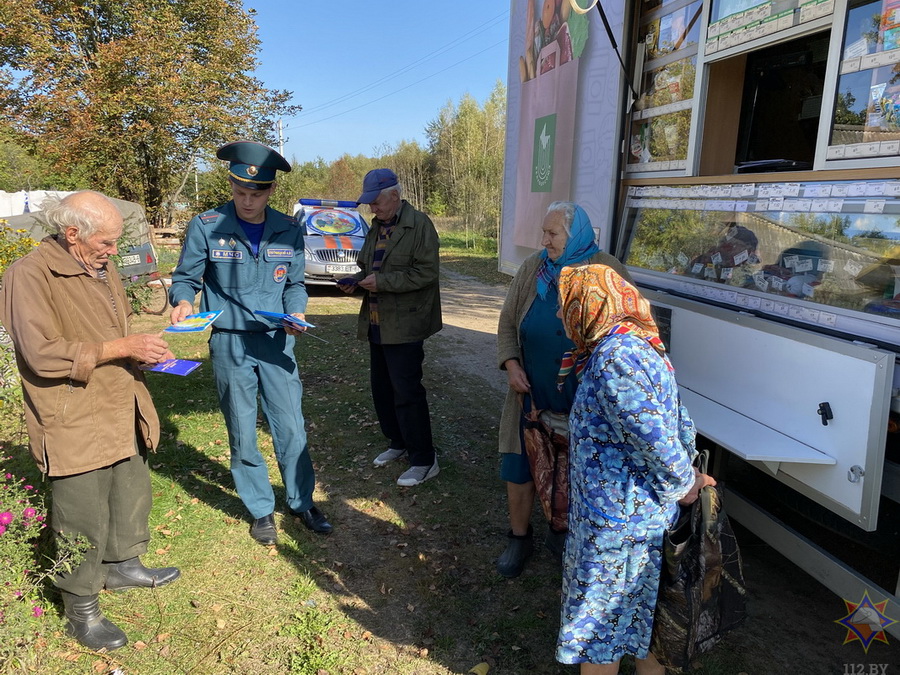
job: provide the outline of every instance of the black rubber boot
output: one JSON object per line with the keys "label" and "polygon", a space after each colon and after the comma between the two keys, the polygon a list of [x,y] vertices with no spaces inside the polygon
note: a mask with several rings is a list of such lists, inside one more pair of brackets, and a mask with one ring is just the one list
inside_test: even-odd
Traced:
{"label": "black rubber boot", "polygon": [[498,559],[496,565],[497,573],[507,578],[516,578],[523,572],[527,559],[532,555],[534,547],[533,540],[533,531],[530,525],[527,534],[519,536],[515,535],[510,531],[507,536],[508,542],[507,547]]}
{"label": "black rubber boot", "polygon": [[62,596],[67,620],[66,633],[77,640],[80,644],[90,649],[111,651],[125,646],[129,640],[123,631],[111,622],[101,613],[97,594],[86,596],[80,596],[63,592]]}
{"label": "black rubber boot", "polygon": [[180,577],[180,572],[176,567],[153,568],[146,568],[137,556],[128,560],[108,564],[107,578],[105,585],[105,589],[118,591],[136,588],[153,588],[163,586],[174,581]]}

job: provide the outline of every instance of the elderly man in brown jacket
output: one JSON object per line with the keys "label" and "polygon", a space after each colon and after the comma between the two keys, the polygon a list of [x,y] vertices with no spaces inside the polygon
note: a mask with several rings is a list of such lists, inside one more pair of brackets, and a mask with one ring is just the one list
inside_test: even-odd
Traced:
{"label": "elderly man in brown jacket", "polygon": [[89,649],[115,649],[128,643],[124,632],[103,616],[98,605],[98,591],[161,586],[180,577],[178,568],[146,569],[138,557],[146,552],[150,536],[148,521],[152,498],[146,453],[159,443],[159,420],[138,364],[157,363],[172,357],[165,341],[156,335],[128,333],[130,306],[118,273],[108,257],[117,254],[117,240],[122,236],[123,220],[114,203],[102,194],[88,191],[74,193],[44,209],[47,221],[58,230],[6,271],[0,290],[0,319],[12,338],[26,402],[26,418],[32,454],[41,471],[49,477],[52,493],[51,521],[54,533],[85,536],[91,545],[82,564],[53,580],[63,595],[68,633]]}

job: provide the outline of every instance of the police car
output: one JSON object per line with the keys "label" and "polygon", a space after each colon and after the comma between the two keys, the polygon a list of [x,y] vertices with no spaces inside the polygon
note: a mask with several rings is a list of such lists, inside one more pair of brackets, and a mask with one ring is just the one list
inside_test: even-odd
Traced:
{"label": "police car", "polygon": [[294,215],[306,229],[305,242],[305,280],[306,284],[332,285],[340,278],[357,273],[359,269],[356,262],[369,226],[358,210],[356,202],[350,201],[311,199],[299,199],[294,208]]}

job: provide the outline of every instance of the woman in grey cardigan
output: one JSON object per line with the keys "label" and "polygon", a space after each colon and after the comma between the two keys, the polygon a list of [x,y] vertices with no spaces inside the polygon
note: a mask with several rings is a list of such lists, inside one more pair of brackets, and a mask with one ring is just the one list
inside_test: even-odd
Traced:
{"label": "woman in grey cardigan", "polygon": [[[585,211],[574,203],[557,201],[551,204],[542,223],[542,250],[532,255],[523,262],[513,280],[500,315],[498,329],[498,364],[507,374],[509,386],[500,422],[499,447],[502,456],[501,477],[507,484],[510,529],[506,548],[497,561],[497,570],[503,577],[512,578],[519,576],[533,551],[533,529],[530,523],[535,494],[535,485],[524,449],[522,433],[523,413],[532,409],[548,411],[549,416],[561,420],[563,429],[577,386],[574,374],[559,391],[556,381],[562,355],[573,346],[565,334],[561,321],[556,316],[558,301],[557,281],[562,267],[580,264],[604,264],[612,267],[630,281],[627,270],[613,257],[600,251],[595,242],[594,230]],[[555,557],[561,558],[565,533],[549,529],[545,543]]]}

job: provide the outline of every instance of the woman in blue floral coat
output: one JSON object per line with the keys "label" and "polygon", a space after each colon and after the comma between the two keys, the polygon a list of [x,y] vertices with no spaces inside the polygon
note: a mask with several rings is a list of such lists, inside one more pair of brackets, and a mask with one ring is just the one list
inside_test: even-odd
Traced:
{"label": "woman in blue floral coat", "polygon": [[564,357],[561,380],[574,368],[582,375],[569,420],[570,440],[570,501],[557,661],[581,665],[581,675],[616,674],[622,655],[633,654],[639,675],[664,674],[664,669],[649,651],[661,566],[663,532],[676,521],[680,503],[693,503],[702,487],[716,481],[692,468],[695,451],[693,423],[680,403],[672,366],[667,358],[647,300],[611,268],[600,264],[562,270],[559,281],[560,315],[575,349]]}

